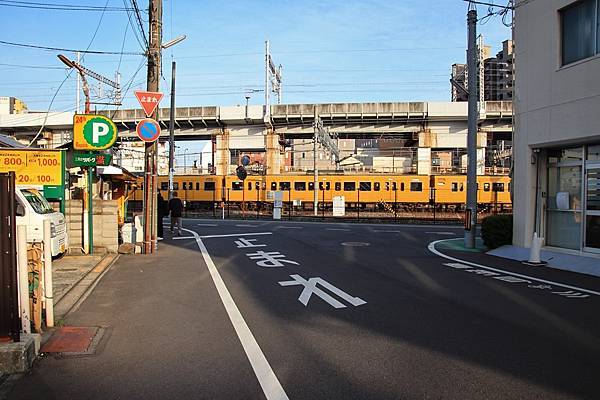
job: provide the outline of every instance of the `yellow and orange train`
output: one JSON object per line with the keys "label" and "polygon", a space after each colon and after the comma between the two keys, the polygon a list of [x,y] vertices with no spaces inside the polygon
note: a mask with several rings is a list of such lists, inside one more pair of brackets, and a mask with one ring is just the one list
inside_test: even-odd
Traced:
{"label": "yellow and orange train", "polygon": [[[389,203],[419,205],[428,204],[462,206],[466,201],[466,175],[372,175],[327,175],[318,177],[318,190],[319,202],[331,203],[334,196],[344,196],[346,204],[374,204]],[[200,175],[175,175],[174,180],[174,188],[180,198],[186,202],[186,208],[192,209],[222,201],[235,202],[273,202],[273,191],[284,191],[284,201],[306,204],[312,203],[314,194],[314,179],[312,175],[281,175],[249,176],[243,181],[234,176]],[[477,176],[479,205],[510,206],[510,178],[506,176]],[[141,201],[143,197],[143,186],[141,182],[132,187],[130,201]],[[168,176],[158,176],[158,186],[165,198],[168,190]]]}

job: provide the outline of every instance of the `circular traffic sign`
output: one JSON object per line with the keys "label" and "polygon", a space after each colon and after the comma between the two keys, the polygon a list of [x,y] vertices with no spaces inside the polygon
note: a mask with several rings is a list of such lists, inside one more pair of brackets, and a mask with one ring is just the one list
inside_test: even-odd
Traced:
{"label": "circular traffic sign", "polygon": [[146,142],[153,142],[157,140],[160,135],[161,131],[160,126],[157,121],[153,119],[148,118],[142,120],[137,124],[136,129],[137,134],[140,139]]}

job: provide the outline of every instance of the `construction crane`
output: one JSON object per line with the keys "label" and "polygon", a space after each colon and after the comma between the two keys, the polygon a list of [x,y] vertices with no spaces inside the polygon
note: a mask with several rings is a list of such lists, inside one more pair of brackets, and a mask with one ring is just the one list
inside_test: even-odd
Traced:
{"label": "construction crane", "polygon": [[105,77],[85,67],[77,62],[71,60],[59,53],[58,57],[62,62],[70,68],[76,69],[80,76],[82,83],[82,87],[85,98],[85,113],[89,113],[91,104],[90,99],[90,91],[86,76],[88,76],[104,84],[115,88],[116,92],[115,98],[118,104],[120,101],[121,89],[119,83]]}

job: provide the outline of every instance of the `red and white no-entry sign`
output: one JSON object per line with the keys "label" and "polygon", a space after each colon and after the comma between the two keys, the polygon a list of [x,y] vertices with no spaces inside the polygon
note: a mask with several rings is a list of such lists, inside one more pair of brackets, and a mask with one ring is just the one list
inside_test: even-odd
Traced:
{"label": "red and white no-entry sign", "polygon": [[150,117],[158,105],[160,101],[163,97],[163,92],[138,91],[133,92],[144,110],[147,116]]}

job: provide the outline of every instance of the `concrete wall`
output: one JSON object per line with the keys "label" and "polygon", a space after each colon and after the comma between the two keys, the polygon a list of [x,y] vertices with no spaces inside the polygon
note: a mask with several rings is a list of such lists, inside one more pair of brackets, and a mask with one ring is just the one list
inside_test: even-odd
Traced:
{"label": "concrete wall", "polygon": [[[118,248],[118,225],[117,204],[117,200],[93,200],[93,231],[94,248],[100,247],[106,248],[108,252],[117,252]],[[82,200],[67,200],[65,212],[69,237],[69,244],[71,249],[78,249],[82,248],[82,237],[83,225],[82,221],[83,211]]]}
{"label": "concrete wall", "polygon": [[[600,59],[599,55],[561,67],[559,9],[575,2],[575,0],[550,0],[530,2],[519,0],[515,14],[515,60],[516,64],[514,170],[513,186],[514,190],[514,222],[513,241],[515,245],[529,247],[534,229],[536,178],[536,165],[532,163],[533,149],[568,145],[600,140],[600,70]],[[541,173],[545,175],[545,168],[540,168]]]}

